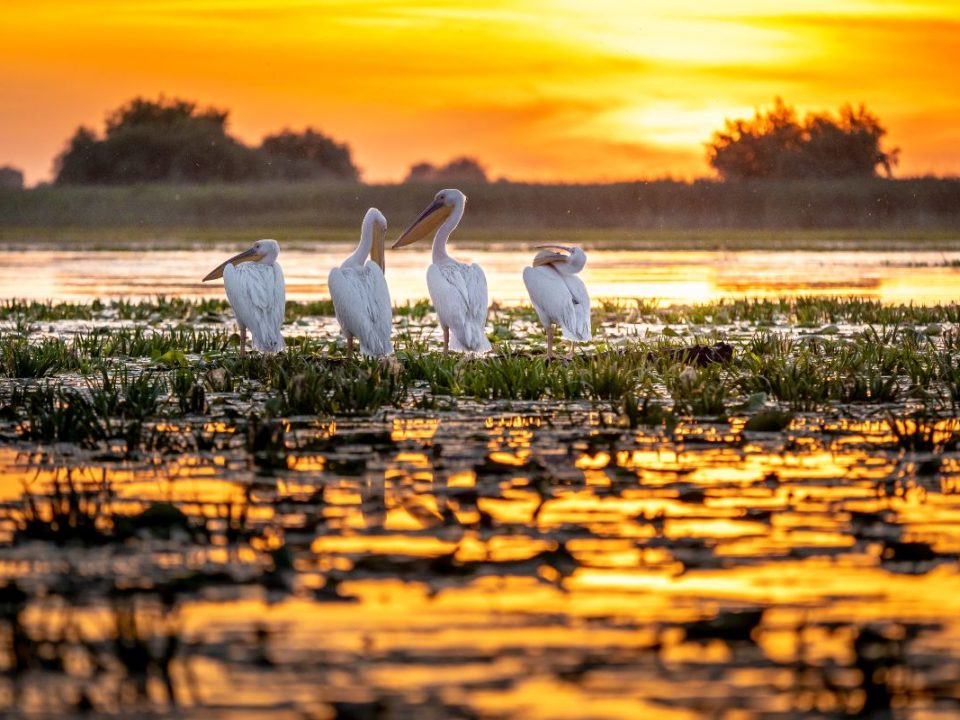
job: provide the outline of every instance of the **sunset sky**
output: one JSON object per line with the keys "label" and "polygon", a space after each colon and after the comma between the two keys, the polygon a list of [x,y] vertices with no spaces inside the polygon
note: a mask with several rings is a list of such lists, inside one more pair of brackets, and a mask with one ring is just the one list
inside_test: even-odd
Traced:
{"label": "sunset sky", "polygon": [[4,37],[0,47],[0,163],[23,168],[29,185],[51,177],[53,159],[80,123],[102,130],[104,114],[137,95],[179,97],[231,110],[229,131],[250,144],[276,129],[312,126],[350,145],[366,181],[398,181],[416,161],[442,162],[463,154],[480,158],[493,177],[549,181],[585,181],[708,175],[703,144],[727,117],[749,116],[779,95],[802,111],[835,109],[845,102],[865,103],[889,129],[888,144],[902,148],[897,175],[960,174],[960,97],[956,84],[960,4],[954,1],[830,0],[755,0],[642,2],[609,0],[440,2],[210,0],[4,0]]}

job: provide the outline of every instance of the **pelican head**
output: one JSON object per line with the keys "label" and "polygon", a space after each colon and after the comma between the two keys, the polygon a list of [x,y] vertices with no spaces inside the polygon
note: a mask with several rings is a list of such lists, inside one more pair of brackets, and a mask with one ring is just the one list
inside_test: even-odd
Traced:
{"label": "pelican head", "polygon": [[251,248],[228,259],[203,278],[204,282],[222,277],[224,269],[228,264],[237,265],[246,262],[257,262],[272,265],[277,259],[279,252],[279,245],[277,241],[272,239],[264,239],[255,242]]}
{"label": "pelican head", "polygon": [[370,249],[370,259],[378,265],[383,270],[385,270],[385,242],[388,225],[385,217],[382,212],[375,208],[370,208],[365,215],[362,226],[362,238],[366,237],[366,233],[370,232],[372,236],[372,243]]}
{"label": "pelican head", "polygon": [[412,244],[434,232],[456,209],[462,210],[467,199],[463,192],[457,189],[445,189],[438,192],[433,200],[401,235],[392,247],[394,249]]}
{"label": "pelican head", "polygon": [[533,263],[534,267],[551,264],[558,272],[565,274],[577,274],[583,269],[586,263],[586,253],[578,246],[546,245],[535,246],[540,250],[535,257]]}

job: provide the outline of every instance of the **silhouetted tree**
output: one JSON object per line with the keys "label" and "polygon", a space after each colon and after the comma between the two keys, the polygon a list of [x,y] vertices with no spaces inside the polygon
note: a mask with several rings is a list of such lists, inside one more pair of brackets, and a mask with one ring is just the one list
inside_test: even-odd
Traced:
{"label": "silhouetted tree", "polygon": [[345,144],[340,144],[312,128],[307,128],[303,133],[297,133],[287,130],[264,138],[260,148],[266,162],[277,176],[289,179],[319,178],[326,177],[358,181],[359,173],[352,160],[350,148]]}
{"label": "silhouetted tree", "polygon": [[488,181],[485,170],[477,160],[467,157],[459,157],[442,166],[435,166],[427,162],[423,162],[412,165],[404,182],[459,183],[483,183]]}
{"label": "silhouetted tree", "polygon": [[256,152],[240,143],[226,133],[228,112],[211,108],[200,110],[195,103],[176,99],[171,101],[137,98],[107,116],[104,139],[98,139],[93,131],[84,127],[79,128],[66,149],[57,159],[57,183],[124,183],[158,181],[201,182],[218,180],[235,181],[260,177],[264,171],[263,164]]}
{"label": "silhouetted tree", "polygon": [[24,176],[22,171],[12,166],[7,165],[0,167],[0,187],[16,188],[19,189],[23,187],[24,181]]}
{"label": "silhouetted tree", "polygon": [[868,112],[862,105],[857,108],[847,105],[840,109],[839,119],[835,120],[828,115],[814,114],[808,115],[805,127],[807,136],[805,154],[810,164],[810,175],[820,177],[874,176],[878,167],[882,167],[885,174],[890,176],[900,150],[895,148],[885,152],[880,147],[881,140],[886,133],[876,117]]}
{"label": "silhouetted tree", "polygon": [[109,172],[106,161],[105,153],[101,152],[102,142],[98,140],[94,131],[84,126],[80,126],[68,143],[67,147],[55,160],[56,175],[55,182],[64,184],[105,182]]}
{"label": "silhouetted tree", "polygon": [[793,108],[776,98],[773,108],[765,113],[757,112],[752,120],[727,120],[723,131],[715,132],[708,146],[708,158],[711,165],[725,179],[778,178],[842,178],[875,176],[879,166],[889,175],[897,159],[898,150],[883,151],[881,141],[886,132],[877,118],[862,107],[843,106],[837,119],[828,114],[810,114],[801,122]]}

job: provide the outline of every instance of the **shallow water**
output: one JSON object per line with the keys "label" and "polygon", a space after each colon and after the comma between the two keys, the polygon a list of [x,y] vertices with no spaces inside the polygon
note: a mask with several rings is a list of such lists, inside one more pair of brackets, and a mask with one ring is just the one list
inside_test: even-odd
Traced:
{"label": "shallow water", "polygon": [[[177,534],[96,548],[58,548],[36,541],[9,543],[22,517],[14,500],[2,517],[4,574],[31,588],[48,588],[19,615],[17,631],[64,654],[68,672],[19,673],[11,683],[28,715],[61,712],[80,687],[100,709],[136,707],[135,672],[122,673],[122,643],[158,658],[168,636],[178,640],[167,680],[178,707],[171,709],[159,662],[146,672],[143,701],[176,717],[211,717],[210,712],[290,712],[292,717],[330,717],[355,703],[369,717],[667,718],[840,716],[900,707],[903,717],[949,717],[960,701],[960,571],[960,459],[951,451],[933,476],[916,470],[922,457],[899,454],[883,422],[798,420],[786,434],[746,433],[736,424],[684,423],[673,436],[608,426],[601,415],[582,405],[548,408],[534,402],[502,412],[388,413],[372,420],[289,425],[283,464],[253,463],[226,426],[206,428],[211,449],[155,463],[48,454],[26,463],[14,450],[0,450],[0,495],[7,503],[28,489],[39,508],[69,485],[125,514],[156,501],[171,502],[213,533],[209,541]],[[277,573],[268,553],[282,541],[290,568]],[[83,669],[96,656],[108,663],[93,683]],[[160,430],[176,435],[190,422]]]}
{"label": "shallow water", "polygon": [[[801,295],[858,296],[893,303],[927,304],[960,300],[960,253],[926,252],[789,252],[767,251],[733,252],[657,252],[622,250],[592,250],[583,277],[594,297],[640,297],[666,304],[702,303],[732,297],[789,297]],[[97,298],[141,298],[159,295],[197,297],[222,296],[221,282],[202,284],[199,279],[237,249],[222,247],[214,250],[174,251],[8,251],[0,268],[0,297],[59,300],[89,300]],[[326,274],[352,251],[352,245],[330,243],[313,250],[293,249],[281,252],[289,299],[316,299],[327,296]],[[534,252],[528,248],[511,251],[500,248],[494,251],[464,250],[457,257],[479,263],[486,271],[491,301],[506,303],[527,301],[520,272]],[[426,297],[425,271],[430,261],[429,249],[412,248],[387,253],[388,279],[395,304]]]}
{"label": "shallow water", "polygon": [[[960,426],[953,416],[931,421],[928,446],[904,443],[890,423],[916,402],[854,403],[798,413],[782,433],[744,430],[749,411],[731,407],[729,418],[683,417],[677,426],[628,427],[616,401],[453,401],[418,407],[424,390],[371,416],[265,418],[263,394],[247,386],[228,392],[208,388],[204,415],[181,415],[168,407],[145,424],[143,446],[131,453],[118,436],[87,450],[70,444],[33,445],[22,438],[8,400],[27,380],[0,378],[0,698],[4,716],[80,718],[90,706],[102,715],[174,718],[585,718],[952,718],[960,707]],[[774,332],[806,343],[819,335],[844,341],[872,329],[848,323],[796,328],[785,316],[768,325],[682,326],[686,341],[714,333],[737,345],[737,362],[752,335]],[[598,326],[598,339],[614,344],[665,336],[663,324],[628,322],[612,313]],[[135,324],[114,319],[28,323],[33,339]],[[327,341],[337,333],[332,318],[309,318],[286,326],[287,335]],[[397,318],[398,326],[439,346],[433,315]],[[513,319],[518,352],[540,347],[529,320]],[[116,362],[171,378],[174,372],[144,357]],[[207,330],[231,327],[227,314],[193,320]],[[942,349],[951,328],[938,326],[926,342]],[[223,359],[216,350],[190,361],[202,365]],[[81,389],[87,380],[68,372],[60,380]],[[131,523],[146,508],[167,515]]]}

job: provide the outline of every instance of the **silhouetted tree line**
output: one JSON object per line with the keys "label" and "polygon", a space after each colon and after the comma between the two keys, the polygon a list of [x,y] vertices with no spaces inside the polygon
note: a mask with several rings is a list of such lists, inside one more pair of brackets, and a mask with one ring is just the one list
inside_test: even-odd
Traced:
{"label": "silhouetted tree line", "polygon": [[826,113],[810,113],[800,122],[794,109],[776,97],[774,107],[765,113],[757,112],[752,120],[726,120],[724,130],[714,133],[708,147],[708,161],[724,180],[758,179],[826,179],[875,177],[879,167],[889,176],[897,160],[898,148],[886,151],[881,148],[881,142],[886,132],[877,118],[861,106],[855,108],[849,105],[841,107],[838,118]]}
{"label": "silhouetted tree line", "polygon": [[155,101],[137,98],[108,115],[104,135],[99,138],[92,129],[80,126],[56,161],[56,182],[62,184],[119,184],[158,181],[179,182],[241,181],[275,179],[312,179],[323,178],[357,180],[359,173],[352,161],[350,148],[310,128],[300,133],[287,130],[265,137],[258,147],[248,146],[227,134],[226,126],[229,112],[212,108],[200,109],[195,103],[177,99]]}
{"label": "silhouetted tree line", "polygon": [[[264,138],[259,146],[250,147],[227,134],[228,111],[200,107],[190,101],[136,98],[108,115],[103,137],[81,125],[56,160],[57,184],[124,184],[156,181],[191,182],[322,179],[359,180],[359,173],[353,162],[350,148],[310,128],[300,133],[287,129]],[[724,130],[714,133],[708,146],[708,161],[724,180],[759,179],[826,179],[875,177],[881,168],[888,176],[897,159],[898,149],[884,150],[880,144],[886,132],[878,119],[863,107],[843,106],[837,116],[813,112],[800,121],[794,108],[777,98],[772,109],[757,113],[753,119],[726,120]],[[440,167],[424,161],[412,166],[404,182],[457,183],[481,183],[489,180],[483,167],[475,158],[459,157]],[[17,179],[11,174],[0,179],[12,185]]]}

